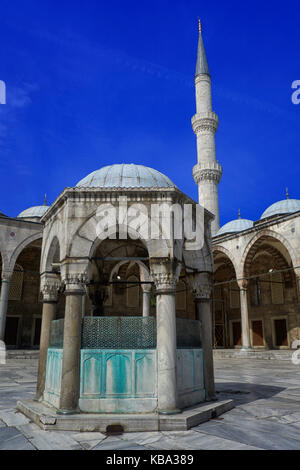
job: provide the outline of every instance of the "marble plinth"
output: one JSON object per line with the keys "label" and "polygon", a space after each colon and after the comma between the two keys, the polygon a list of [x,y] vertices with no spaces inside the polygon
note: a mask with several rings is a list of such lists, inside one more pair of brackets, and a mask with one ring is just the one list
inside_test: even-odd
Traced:
{"label": "marble plinth", "polygon": [[126,414],[92,414],[84,413],[69,415],[57,415],[55,408],[46,405],[37,401],[31,400],[26,400],[17,402],[17,409],[44,430],[89,432],[87,431],[106,432],[109,425],[121,425],[124,432],[157,431],[176,431],[187,430],[191,428],[218,416],[234,408],[234,404],[233,400],[228,400],[206,403],[186,409],[182,413],[175,415],[159,415],[154,413]]}

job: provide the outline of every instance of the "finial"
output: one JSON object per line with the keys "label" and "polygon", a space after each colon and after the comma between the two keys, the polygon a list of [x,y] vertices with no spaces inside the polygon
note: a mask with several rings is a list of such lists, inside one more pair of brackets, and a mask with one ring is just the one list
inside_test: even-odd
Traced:
{"label": "finial", "polygon": [[48,205],[47,204],[47,196],[45,192],[44,202],[44,206]]}
{"label": "finial", "polygon": [[286,188],[286,198],[289,199],[289,195],[288,188]]}
{"label": "finial", "polygon": [[241,213],[239,208],[238,213],[238,219],[241,219]]}
{"label": "finial", "polygon": [[202,27],[200,18],[198,18],[199,32],[200,33],[202,33]]}

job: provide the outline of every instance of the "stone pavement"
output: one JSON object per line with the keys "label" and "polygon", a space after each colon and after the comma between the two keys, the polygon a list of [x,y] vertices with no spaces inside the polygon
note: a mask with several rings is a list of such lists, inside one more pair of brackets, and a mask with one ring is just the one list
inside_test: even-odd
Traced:
{"label": "stone pavement", "polygon": [[218,418],[202,424],[188,431],[172,432],[126,433],[119,436],[107,436],[102,433],[43,431],[16,410],[16,400],[32,398],[34,394],[37,363],[35,359],[8,359],[7,365],[0,365],[0,450],[13,449],[70,450],[74,449],[115,450],[186,450],[207,449],[211,450],[274,449],[300,449],[300,365],[296,366],[289,361],[236,359],[215,359],[215,369],[218,397],[224,399],[233,398],[236,404],[236,408]]}

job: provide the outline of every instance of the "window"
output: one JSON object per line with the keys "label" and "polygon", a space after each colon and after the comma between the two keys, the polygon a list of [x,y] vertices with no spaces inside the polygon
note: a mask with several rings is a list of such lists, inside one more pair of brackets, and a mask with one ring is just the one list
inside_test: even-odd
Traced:
{"label": "window", "polygon": [[23,277],[24,273],[23,274],[23,269],[20,265],[16,264],[14,270],[14,272],[11,279],[9,289],[9,300],[21,300],[22,294],[23,281]]}

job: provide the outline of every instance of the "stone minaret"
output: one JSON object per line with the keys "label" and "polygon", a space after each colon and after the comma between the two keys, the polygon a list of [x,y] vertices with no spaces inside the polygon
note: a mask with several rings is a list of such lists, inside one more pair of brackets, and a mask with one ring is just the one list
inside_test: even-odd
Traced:
{"label": "stone minaret", "polygon": [[197,138],[197,148],[198,162],[193,169],[193,176],[195,181],[198,186],[198,194],[199,204],[211,212],[215,215],[215,219],[212,223],[212,237],[216,234],[219,228],[219,212],[218,187],[222,174],[222,168],[216,160],[215,141],[215,135],[218,125],[218,117],[212,110],[211,87],[211,80],[204,46],[202,36],[200,19],[199,22],[199,37],[197,59],[195,78],[196,98],[196,113],[192,119],[192,126]]}

